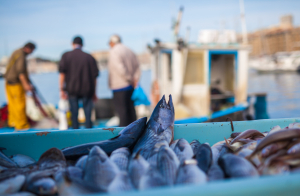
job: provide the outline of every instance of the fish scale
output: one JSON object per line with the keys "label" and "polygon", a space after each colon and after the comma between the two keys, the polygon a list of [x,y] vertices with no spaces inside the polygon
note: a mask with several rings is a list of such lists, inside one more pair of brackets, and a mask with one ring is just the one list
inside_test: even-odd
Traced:
{"label": "fish scale", "polygon": [[111,160],[118,166],[120,170],[125,171],[127,170],[129,159],[128,161],[130,153],[130,152],[128,148],[120,148],[116,150],[112,152],[112,153],[110,157]]}
{"label": "fish scale", "polygon": [[169,185],[173,185],[175,181],[178,167],[179,167],[179,161],[176,155],[171,148],[170,148],[166,146],[162,146],[159,150],[158,154],[157,155],[157,166],[158,170],[162,175],[164,178],[165,182]]}

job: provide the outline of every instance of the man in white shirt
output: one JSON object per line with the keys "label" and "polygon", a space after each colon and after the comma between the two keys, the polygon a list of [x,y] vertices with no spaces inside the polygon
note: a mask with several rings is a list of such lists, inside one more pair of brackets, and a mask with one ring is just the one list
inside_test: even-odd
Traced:
{"label": "man in white shirt", "polygon": [[121,39],[118,35],[114,35],[110,37],[109,44],[111,48],[109,52],[108,66],[109,76],[109,86],[113,93],[113,100],[115,109],[120,119],[120,123],[119,126],[126,126],[136,120],[136,114],[133,101],[132,102],[131,97],[135,87],[137,86],[140,76],[140,69],[138,61],[136,55],[128,48],[121,43]]}

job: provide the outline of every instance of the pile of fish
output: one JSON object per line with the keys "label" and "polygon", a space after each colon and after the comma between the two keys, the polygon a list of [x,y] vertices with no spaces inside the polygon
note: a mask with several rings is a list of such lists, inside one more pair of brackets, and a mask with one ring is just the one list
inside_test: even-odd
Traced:
{"label": "pile of fish", "polygon": [[238,133],[232,133],[230,137],[211,146],[205,142],[201,144],[198,140],[194,140],[190,143],[183,138],[174,140],[174,109],[171,95],[168,104],[163,96],[155,108],[148,122],[146,118],[142,118],[127,126],[115,137],[108,140],[75,146],[62,149],[52,148],[43,153],[37,162],[28,156],[17,154],[9,158],[0,152],[0,195],[20,195],[24,196],[39,195],[79,195],[95,193],[113,193],[134,190],[142,190],[165,186],[174,186],[184,184],[202,184],[227,178],[257,177],[261,175],[269,175],[290,172],[300,172],[300,123],[294,123],[282,129],[278,125],[267,133],[262,133],[256,130],[248,130]]}

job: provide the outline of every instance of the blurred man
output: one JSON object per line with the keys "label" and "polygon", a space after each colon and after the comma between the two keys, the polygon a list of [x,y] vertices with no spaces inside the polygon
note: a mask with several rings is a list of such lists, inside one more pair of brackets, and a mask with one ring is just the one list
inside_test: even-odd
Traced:
{"label": "blurred man", "polygon": [[97,100],[96,93],[96,87],[97,79],[99,72],[96,61],[91,55],[86,53],[82,51],[83,41],[81,37],[75,37],[72,44],[73,50],[68,52],[64,53],[59,64],[59,70],[60,74],[59,78],[60,92],[60,97],[63,99],[69,99],[69,102],[71,110],[72,127],[75,129],[79,129],[78,114],[78,101],[81,99],[83,103],[83,107],[85,115],[86,120],[85,125],[86,128],[92,128],[91,116],[93,105],[93,100],[96,101]]}
{"label": "blurred man", "polygon": [[111,48],[109,54],[108,71],[109,69],[109,86],[113,93],[113,100],[115,109],[120,119],[120,123],[119,126],[126,126],[132,122],[136,120],[136,114],[133,101],[131,99],[132,94],[139,80],[140,75],[140,71],[139,64],[135,55],[132,51],[121,43],[121,38],[117,35],[111,36],[109,44]]}
{"label": "blurred man", "polygon": [[30,81],[27,69],[26,57],[33,52],[35,48],[35,44],[28,42],[24,47],[14,51],[10,58],[6,68],[5,78],[6,82],[6,92],[8,104],[8,126],[15,127],[15,130],[18,131],[29,129],[30,125],[27,118],[26,113],[26,91],[32,91],[33,88]]}

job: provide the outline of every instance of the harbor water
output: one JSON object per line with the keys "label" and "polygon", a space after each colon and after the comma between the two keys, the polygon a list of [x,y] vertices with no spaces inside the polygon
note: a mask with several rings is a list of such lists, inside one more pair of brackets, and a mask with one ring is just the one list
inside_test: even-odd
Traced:
{"label": "harbor water", "polygon": [[[300,88],[296,85],[300,83],[300,75],[296,73],[269,73],[261,74],[254,71],[249,71],[248,84],[248,93],[254,93],[263,92],[267,93],[267,105],[268,113],[270,118],[292,118],[299,117],[300,111]],[[57,105],[59,98],[58,77],[58,73],[42,73],[38,74],[32,74],[31,79],[40,91],[48,103],[51,103]],[[100,98],[111,98],[112,94],[108,87],[108,75],[107,71],[102,71],[97,82],[97,96]],[[144,70],[142,73],[140,84],[149,98],[150,94],[151,84],[151,70]],[[1,77],[0,82],[0,104],[2,105],[6,102],[5,93],[4,81]]]}

